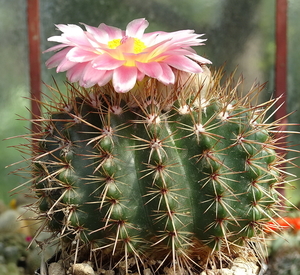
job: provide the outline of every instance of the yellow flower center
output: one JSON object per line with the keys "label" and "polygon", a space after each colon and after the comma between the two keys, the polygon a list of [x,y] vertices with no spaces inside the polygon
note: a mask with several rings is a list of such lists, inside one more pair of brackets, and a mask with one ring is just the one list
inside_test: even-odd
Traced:
{"label": "yellow flower center", "polygon": [[121,39],[116,39],[112,40],[108,42],[108,46],[110,49],[114,49],[118,47],[119,45],[120,47],[121,42],[120,44]]}
{"label": "yellow flower center", "polygon": [[[137,54],[143,51],[147,46],[142,41],[137,38],[133,38],[134,40],[133,44],[133,48],[132,50],[134,54]],[[126,43],[126,42],[128,38],[129,37],[125,37],[121,39],[115,39],[108,42],[108,47],[111,49],[115,49],[122,44]]]}
{"label": "yellow flower center", "polygon": [[146,47],[146,45],[140,40],[136,38],[134,38],[134,46],[133,51],[136,55],[137,54],[143,51]]}

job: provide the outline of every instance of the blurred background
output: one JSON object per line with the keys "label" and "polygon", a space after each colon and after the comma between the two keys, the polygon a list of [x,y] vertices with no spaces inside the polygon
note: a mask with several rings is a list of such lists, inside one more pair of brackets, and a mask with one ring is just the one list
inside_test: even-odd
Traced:
{"label": "blurred background", "polygon": [[[47,42],[47,38],[60,33],[56,29],[54,24],[62,23],[66,24],[83,22],[90,25],[97,26],[103,22],[110,25],[125,29],[128,22],[134,19],[144,17],[151,23],[146,32],[159,30],[172,31],[183,29],[193,29],[198,33],[204,33],[207,40],[206,45],[196,49],[198,53],[212,60],[213,66],[217,68],[224,65],[227,75],[237,68],[237,76],[244,75],[244,90],[249,89],[253,82],[268,83],[262,95],[262,100],[266,100],[272,97],[275,89],[274,84],[275,53],[276,49],[275,36],[275,22],[276,0],[191,0],[187,1],[177,0],[154,0],[150,1],[132,0],[40,0],[40,49],[41,57],[40,68],[42,81],[48,84],[53,84],[52,76],[61,84],[65,78],[65,73],[56,74],[54,70],[47,70],[44,64],[51,54],[41,54],[44,50],[55,44]],[[26,157],[11,146],[26,142],[23,138],[7,139],[8,137],[24,135],[29,131],[25,128],[30,128],[29,122],[21,118],[30,118],[30,103],[29,99],[30,95],[29,63],[27,29],[27,4],[25,0],[16,0],[12,1],[0,0],[0,116],[1,120],[0,127],[0,199],[7,203],[12,199],[8,191],[24,182],[24,179],[11,174],[12,171],[26,165],[22,160]],[[288,112],[297,111],[289,117],[289,123],[299,123],[300,87],[300,49],[298,45],[298,40],[300,33],[299,23],[300,1],[290,0],[288,6],[288,89],[287,106]],[[296,203],[300,200],[300,191],[288,193],[292,201]],[[299,144],[299,135],[290,135],[288,141]],[[300,176],[299,169],[294,168],[292,172]],[[42,85],[43,92],[47,91],[46,86]],[[299,130],[299,126],[294,126],[292,130]],[[21,163],[13,166],[8,165],[17,162]],[[292,149],[300,150],[298,145]],[[289,157],[297,156],[290,153]],[[300,164],[298,159],[296,163]]]}

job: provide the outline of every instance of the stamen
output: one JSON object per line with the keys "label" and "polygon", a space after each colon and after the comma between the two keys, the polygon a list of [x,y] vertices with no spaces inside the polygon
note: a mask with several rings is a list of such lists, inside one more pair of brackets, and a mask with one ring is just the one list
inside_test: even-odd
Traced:
{"label": "stamen", "polygon": [[143,50],[148,47],[142,41],[137,38],[132,38],[127,36],[125,36],[121,39],[115,39],[108,42],[108,47],[111,49],[115,49],[119,46],[126,43],[130,43],[130,39],[131,40],[131,44],[132,42],[131,38],[132,39],[133,39],[133,43],[132,52],[135,54],[137,54],[143,51]]}
{"label": "stamen", "polygon": [[108,46],[110,49],[114,49],[121,45],[121,39],[116,39],[112,40],[108,42]]}
{"label": "stamen", "polygon": [[133,51],[136,55],[137,54],[143,51],[146,47],[146,45],[140,40],[136,38],[134,38],[134,46]]}

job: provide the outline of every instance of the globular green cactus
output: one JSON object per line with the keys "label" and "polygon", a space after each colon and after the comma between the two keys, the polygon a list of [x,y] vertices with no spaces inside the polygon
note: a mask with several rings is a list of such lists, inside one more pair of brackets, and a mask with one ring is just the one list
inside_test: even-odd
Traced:
{"label": "globular green cactus", "polygon": [[41,229],[53,231],[53,240],[61,240],[62,256],[66,262],[93,261],[95,268],[114,268],[123,260],[127,270],[141,272],[145,267],[159,273],[165,267],[170,267],[182,274],[181,268],[192,271],[207,268],[214,262],[221,265],[230,260],[240,248],[254,247],[261,252],[265,228],[277,213],[281,198],[276,188],[286,181],[280,167],[286,161],[275,150],[279,145],[274,133],[276,125],[268,122],[267,114],[276,100],[257,105],[257,99],[263,87],[255,86],[244,96],[238,95],[237,86],[232,87],[232,80],[220,85],[220,75],[216,74],[215,78],[204,85],[193,86],[191,81],[179,85],[180,81],[171,87],[162,85],[152,78],[138,84],[137,90],[124,94],[115,93],[110,85],[86,89],[69,85],[67,95],[57,91],[57,101],[43,104],[47,111],[44,117],[38,119],[42,124],[40,133],[33,137],[40,144],[34,147],[30,168],[33,175],[32,188],[37,198],[35,205],[42,221]]}

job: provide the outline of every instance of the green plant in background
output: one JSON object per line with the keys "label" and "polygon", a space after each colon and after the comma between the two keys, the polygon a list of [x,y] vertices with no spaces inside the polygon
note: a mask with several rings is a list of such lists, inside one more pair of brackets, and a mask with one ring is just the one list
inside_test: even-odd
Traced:
{"label": "green plant in background", "polygon": [[[17,199],[13,199],[8,208],[4,203],[0,202],[0,275],[22,275],[33,274],[40,264],[40,250],[35,248],[34,246],[28,247],[28,246],[34,235],[37,228],[32,224],[28,226],[30,221],[25,218],[33,217],[33,213],[29,213],[22,206],[30,203],[30,199],[22,197],[18,197]],[[52,251],[47,255],[50,256],[54,253]],[[45,235],[44,238],[45,239],[50,236]],[[45,232],[41,235],[47,234]]]}
{"label": "green plant in background", "polygon": [[[268,246],[269,250],[269,254],[268,269],[266,275],[299,275],[300,244],[299,225],[299,221],[297,226],[294,225],[293,231],[289,226],[286,226],[286,230],[281,236],[277,236]],[[299,220],[298,213],[295,213],[297,216],[294,221]],[[287,217],[288,221],[291,217]]]}
{"label": "green plant in background", "polygon": [[160,32],[144,34],[147,23],[143,18],[129,23],[125,32],[101,23],[98,29],[85,25],[87,32],[75,25],[57,25],[64,34],[49,39],[62,43],[48,50],[61,50],[46,62],[49,67],[57,66],[59,71],[67,71],[67,77],[72,82],[79,81],[79,85],[68,84],[66,95],[53,88],[53,99],[42,105],[48,112],[36,120],[41,122],[41,131],[34,136],[33,141],[38,142],[31,152],[29,170],[33,177],[30,181],[37,200],[33,205],[41,221],[39,232],[46,230],[52,231],[52,241],[60,241],[61,257],[67,269],[76,263],[91,262],[94,269],[122,269],[126,271],[142,273],[144,268],[160,274],[164,268],[170,268],[179,274],[210,268],[226,266],[230,261],[242,254],[263,257],[265,231],[285,199],[279,194],[276,188],[286,183],[285,175],[281,168],[282,164],[290,161],[274,151],[280,147],[280,138],[274,136],[279,122],[270,123],[267,114],[274,104],[276,99],[257,105],[258,95],[264,87],[254,86],[244,97],[238,94],[238,84],[234,84],[231,78],[222,85],[220,71],[211,76],[207,67],[196,62],[211,63],[206,59],[195,55],[190,46],[201,44],[203,40],[190,31],[167,33]]}

